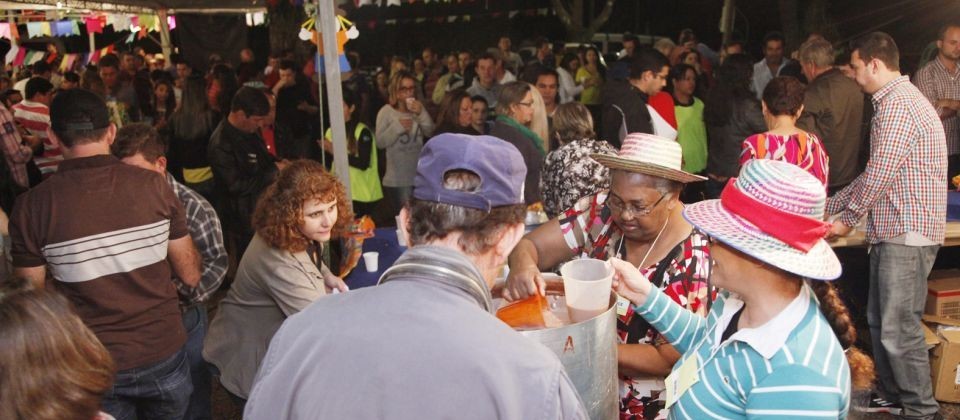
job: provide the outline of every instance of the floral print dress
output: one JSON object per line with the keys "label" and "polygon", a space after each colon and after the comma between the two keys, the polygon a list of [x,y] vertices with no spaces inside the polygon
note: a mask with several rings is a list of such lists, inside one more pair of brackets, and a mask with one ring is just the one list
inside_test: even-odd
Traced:
{"label": "floral print dress", "polygon": [[609,169],[592,159],[589,155],[597,153],[617,154],[617,149],[605,141],[589,139],[582,139],[570,142],[548,153],[541,173],[540,188],[545,212],[550,217],[556,217],[560,212],[573,206],[579,199],[609,188]]}
{"label": "floral print dress", "polygon": [[[689,236],[673,248],[664,259],[649,266],[639,268],[642,274],[684,308],[704,317],[709,309],[708,301],[715,295],[711,291],[708,278],[710,263],[708,236],[694,229]],[[607,190],[594,195],[583,198],[561,215],[559,221],[566,244],[580,257],[606,259],[612,256],[627,257],[622,233],[613,221],[611,210],[605,205]],[[662,408],[661,395],[665,388],[662,377],[634,377],[620,376],[620,420],[654,419]],[[635,314],[635,307],[631,304],[624,315],[618,317],[617,333],[619,344],[663,344],[667,341],[640,316]]]}

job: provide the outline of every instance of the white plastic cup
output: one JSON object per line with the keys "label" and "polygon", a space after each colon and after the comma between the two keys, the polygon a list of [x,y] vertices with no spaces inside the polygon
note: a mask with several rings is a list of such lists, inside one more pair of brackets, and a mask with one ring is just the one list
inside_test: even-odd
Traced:
{"label": "white plastic cup", "polygon": [[367,252],[362,254],[367,272],[374,272],[378,271],[378,264],[379,252]]}
{"label": "white plastic cup", "polygon": [[563,265],[560,270],[565,290],[565,298],[569,316],[573,322],[581,322],[592,318],[604,312],[609,308],[612,279],[614,271],[608,262],[591,258],[584,258],[571,261]]}

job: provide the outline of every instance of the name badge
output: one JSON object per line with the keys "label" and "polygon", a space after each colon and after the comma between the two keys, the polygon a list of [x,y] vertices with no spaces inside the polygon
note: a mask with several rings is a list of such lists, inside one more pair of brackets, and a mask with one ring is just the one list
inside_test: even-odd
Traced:
{"label": "name badge", "polygon": [[627,314],[630,303],[628,299],[618,295],[616,305],[616,312],[618,316],[624,316]]}
{"label": "name badge", "polygon": [[670,407],[690,388],[699,381],[698,374],[699,369],[697,356],[695,353],[684,358],[679,368],[671,373],[665,380],[666,390],[666,407]]}

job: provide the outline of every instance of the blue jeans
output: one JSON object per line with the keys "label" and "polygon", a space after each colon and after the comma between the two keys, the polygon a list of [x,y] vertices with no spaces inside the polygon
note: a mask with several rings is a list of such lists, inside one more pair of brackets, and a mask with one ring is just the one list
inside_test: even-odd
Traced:
{"label": "blue jeans", "polygon": [[932,268],[939,246],[918,247],[887,243],[879,243],[870,249],[870,285],[867,314],[880,393],[888,400],[903,403],[903,418],[932,418],[938,411],[938,405],[933,396],[928,356],[921,321],[927,293],[927,278]]}
{"label": "blue jeans", "polygon": [[208,316],[203,304],[197,304],[186,310],[182,315],[184,326],[187,332],[187,341],[184,346],[193,386],[193,392],[190,398],[188,410],[183,419],[188,420],[211,419],[211,376],[202,357],[202,347],[208,324]]}
{"label": "blue jeans", "polygon": [[192,388],[189,368],[185,351],[181,349],[168,358],[152,365],[120,371],[116,374],[113,387],[105,396],[102,402],[103,410],[119,420],[151,419],[176,420],[182,419],[188,405]]}

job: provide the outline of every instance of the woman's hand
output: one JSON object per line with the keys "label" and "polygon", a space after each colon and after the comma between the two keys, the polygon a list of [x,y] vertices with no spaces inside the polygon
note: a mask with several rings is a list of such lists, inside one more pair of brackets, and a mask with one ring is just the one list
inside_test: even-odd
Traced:
{"label": "woman's hand", "polygon": [[349,291],[349,288],[340,277],[336,276],[329,272],[325,272],[323,276],[324,278],[324,282],[328,292],[332,292],[333,290],[337,290],[342,293]]}
{"label": "woman's hand", "polygon": [[545,283],[537,266],[532,267],[512,270],[508,274],[502,297],[508,301],[512,301],[524,299],[537,293],[541,295],[545,296]]}
{"label": "woman's hand", "polygon": [[644,303],[652,286],[649,280],[644,276],[640,272],[636,267],[629,263],[618,258],[612,258],[609,260],[615,272],[612,284],[614,290],[621,296],[629,300],[634,304],[638,306]]}

